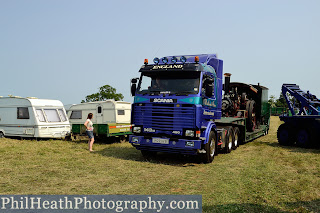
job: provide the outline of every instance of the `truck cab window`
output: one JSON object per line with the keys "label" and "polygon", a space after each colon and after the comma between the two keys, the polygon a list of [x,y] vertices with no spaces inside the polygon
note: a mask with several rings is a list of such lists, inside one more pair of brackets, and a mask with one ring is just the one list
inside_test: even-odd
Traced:
{"label": "truck cab window", "polygon": [[214,96],[212,97],[215,98],[214,90],[214,86],[215,82],[214,83],[214,78],[213,78],[210,76],[204,76],[203,80],[202,93],[202,94],[207,96],[208,97]]}
{"label": "truck cab window", "polygon": [[29,111],[27,107],[18,107],[17,110],[17,119],[27,119],[31,118],[29,116]]}
{"label": "truck cab window", "polygon": [[200,72],[188,72],[181,76],[181,72],[174,72],[170,73],[166,72],[156,72],[150,73],[143,74],[138,91],[139,94],[158,94],[162,92],[166,93],[177,94],[175,95],[198,94],[199,92],[200,76]]}
{"label": "truck cab window", "polygon": [[141,94],[148,93],[151,88],[152,84],[151,83],[151,79],[152,81],[151,77],[147,76],[142,76],[140,83],[139,92]]}

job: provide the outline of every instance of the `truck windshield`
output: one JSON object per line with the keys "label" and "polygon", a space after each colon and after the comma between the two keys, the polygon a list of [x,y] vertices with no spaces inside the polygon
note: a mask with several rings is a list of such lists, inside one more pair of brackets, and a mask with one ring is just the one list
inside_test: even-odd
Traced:
{"label": "truck windshield", "polygon": [[163,71],[161,72],[143,73],[142,75],[140,84],[138,88],[138,94],[147,94],[156,95],[160,93],[165,93],[178,95],[197,94],[199,93],[200,76],[200,72],[183,72],[179,71],[175,72],[167,72]]}

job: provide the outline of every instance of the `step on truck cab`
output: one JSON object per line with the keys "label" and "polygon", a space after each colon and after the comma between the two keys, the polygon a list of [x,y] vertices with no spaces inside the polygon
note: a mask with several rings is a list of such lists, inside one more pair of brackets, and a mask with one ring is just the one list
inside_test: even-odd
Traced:
{"label": "step on truck cab", "polygon": [[[223,86],[223,61],[214,54],[201,54],[203,55],[173,56],[153,59],[154,64],[149,64],[147,58],[140,70],[141,76],[131,80],[131,92],[134,97],[134,102],[132,106],[132,114],[133,134],[129,138],[129,142],[136,148],[141,151],[144,156],[148,157],[158,152],[166,152],[193,155],[199,155],[203,162],[207,163],[212,162],[219,149],[229,153],[238,146],[239,142],[249,141],[268,132],[270,115],[263,105],[267,102],[267,88],[240,83],[230,83],[230,74],[226,74],[227,83]],[[223,95],[223,87],[228,88]]]}

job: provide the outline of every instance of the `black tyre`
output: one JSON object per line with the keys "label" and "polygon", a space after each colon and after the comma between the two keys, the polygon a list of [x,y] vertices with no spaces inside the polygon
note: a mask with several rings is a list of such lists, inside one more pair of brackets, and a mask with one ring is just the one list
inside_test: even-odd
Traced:
{"label": "black tyre", "polygon": [[210,133],[208,142],[205,144],[204,148],[206,152],[207,153],[205,153],[201,155],[202,161],[204,163],[211,163],[213,161],[215,154],[216,156],[217,148],[217,142],[216,135],[214,131],[211,131]]}
{"label": "black tyre", "polygon": [[233,130],[231,127],[227,129],[227,134],[225,138],[226,142],[225,140],[225,151],[226,153],[230,153],[232,150],[234,142],[234,135]]}
{"label": "black tyre", "polygon": [[311,143],[311,136],[310,132],[306,129],[304,128],[300,128],[297,132],[296,139],[297,145],[300,147],[309,147]]}
{"label": "black tyre", "polygon": [[279,144],[284,145],[292,145],[294,144],[292,132],[287,124],[281,124],[278,129],[277,133],[277,137]]}
{"label": "black tyre", "polygon": [[233,148],[234,150],[237,149],[238,145],[239,147],[240,141],[240,131],[238,127],[234,127],[233,132],[234,137]]}
{"label": "black tyre", "polygon": [[3,132],[0,132],[0,138],[4,138],[4,136]]}

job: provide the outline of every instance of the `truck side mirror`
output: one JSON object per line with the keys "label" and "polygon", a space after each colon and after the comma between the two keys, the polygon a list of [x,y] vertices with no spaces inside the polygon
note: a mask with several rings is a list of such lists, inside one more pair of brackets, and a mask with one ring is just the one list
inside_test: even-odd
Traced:
{"label": "truck side mirror", "polygon": [[135,96],[136,90],[136,84],[132,84],[131,87],[131,95],[134,96]]}
{"label": "truck side mirror", "polygon": [[138,83],[137,82],[137,78],[133,78],[132,80],[131,78],[131,83],[134,84]]}
{"label": "truck side mirror", "polygon": [[131,78],[131,95],[134,96],[135,96],[136,91],[137,87],[137,85],[136,85],[138,81],[137,82],[137,78],[133,78],[132,80]]}

